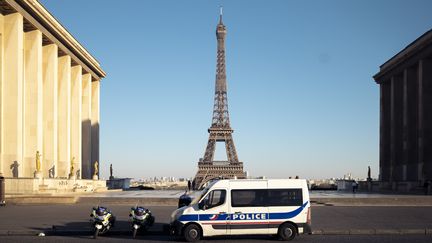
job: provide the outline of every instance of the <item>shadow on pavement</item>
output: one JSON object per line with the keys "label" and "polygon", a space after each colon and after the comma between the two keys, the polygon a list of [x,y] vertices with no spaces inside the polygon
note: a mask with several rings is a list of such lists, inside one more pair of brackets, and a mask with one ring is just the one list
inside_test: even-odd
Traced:
{"label": "shadow on pavement", "polygon": [[[80,235],[92,235],[94,230],[93,226],[91,222],[85,222],[82,221],[78,222],[71,222],[66,224],[60,225],[54,225],[50,228],[38,227],[33,227],[32,230],[43,232],[47,235],[57,236]],[[115,225],[107,233],[103,234],[112,236],[117,235],[132,235],[131,222],[123,220],[116,220]],[[138,232],[138,235],[168,235],[166,228],[166,224],[157,222],[147,230],[142,230]]]}

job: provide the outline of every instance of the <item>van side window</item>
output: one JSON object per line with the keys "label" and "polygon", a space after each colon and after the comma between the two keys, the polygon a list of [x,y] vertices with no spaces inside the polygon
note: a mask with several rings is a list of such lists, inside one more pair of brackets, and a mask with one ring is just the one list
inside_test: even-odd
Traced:
{"label": "van side window", "polygon": [[249,207],[272,206],[301,206],[303,203],[302,193],[302,189],[251,189],[247,190],[231,190],[231,203],[232,207]]}
{"label": "van side window", "polygon": [[303,202],[302,193],[302,189],[269,189],[268,192],[268,196],[266,204],[268,206],[302,206]]}
{"label": "van side window", "polygon": [[206,205],[208,209],[211,208],[219,206],[225,203],[226,195],[226,191],[224,190],[213,190],[208,194],[204,200],[206,201]]}
{"label": "van side window", "polygon": [[264,206],[265,201],[266,193],[267,190],[260,189],[256,189],[254,190],[232,190],[231,193],[231,205],[234,207],[255,207]]}

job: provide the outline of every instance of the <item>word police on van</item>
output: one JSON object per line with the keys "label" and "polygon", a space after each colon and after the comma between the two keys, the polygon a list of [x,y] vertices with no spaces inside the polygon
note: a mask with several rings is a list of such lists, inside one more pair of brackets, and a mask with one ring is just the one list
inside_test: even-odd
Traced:
{"label": "word police on van", "polygon": [[308,188],[305,179],[280,179],[254,180],[241,180],[219,180],[211,183],[187,206],[182,207],[174,211],[171,216],[170,230],[172,234],[183,236],[187,241],[196,241],[208,236],[226,235],[275,234],[282,240],[293,240],[298,233],[311,233],[311,214]]}
{"label": "word police on van", "polygon": [[265,220],[267,214],[263,213],[259,213],[255,214],[254,213],[250,214],[234,214],[233,216],[233,220],[256,220],[254,219],[261,220]]}

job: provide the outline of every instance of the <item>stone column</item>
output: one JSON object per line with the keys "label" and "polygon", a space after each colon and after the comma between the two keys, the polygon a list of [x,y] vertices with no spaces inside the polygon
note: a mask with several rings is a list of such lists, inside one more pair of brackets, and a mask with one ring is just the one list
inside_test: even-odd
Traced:
{"label": "stone column", "polygon": [[[75,158],[74,172],[77,178],[81,178],[82,168],[81,170],[82,152],[82,66],[78,65],[71,68],[71,104],[71,156]],[[76,171],[79,171],[79,174],[77,175]]]}
{"label": "stone column", "polygon": [[58,177],[68,177],[70,165],[71,157],[70,149],[71,149],[70,137],[71,131],[71,64],[71,60],[70,56],[66,55],[58,58]]}
{"label": "stone column", "polygon": [[380,83],[380,156],[380,180],[385,181],[389,181],[390,165],[390,111],[391,89],[391,85],[390,81]]}
{"label": "stone column", "polygon": [[416,149],[417,145],[417,134],[416,130],[417,126],[417,85],[418,85],[416,69],[418,67],[410,67],[404,70],[403,89],[403,176],[404,180],[413,181],[417,181],[417,169],[416,165],[417,161]]}
{"label": "stone column", "polygon": [[[2,109],[3,111],[2,105],[3,93],[2,95],[3,66],[4,61],[3,58],[3,43],[4,43],[3,39],[4,33],[3,29],[4,23],[4,17],[0,12],[0,114],[2,114]],[[3,135],[2,126],[2,117],[0,117],[0,176],[4,176],[3,171],[4,171],[3,164],[3,149],[2,151],[3,138],[2,133]]]}
{"label": "stone column", "polygon": [[[42,34],[38,29],[24,34],[24,66],[25,64],[24,80],[24,148],[23,152],[24,156],[23,176],[28,177],[33,177],[36,170],[36,162],[35,164],[36,151],[42,152],[42,122],[43,114],[42,109],[43,105],[42,80]],[[41,166],[41,170],[46,169]]]}
{"label": "stone column", "polygon": [[395,136],[396,138],[395,131],[395,82],[395,78],[393,77],[392,76],[391,81],[390,110],[390,153],[389,174],[389,182],[393,182],[394,178],[394,173],[395,159]]}
{"label": "stone column", "polygon": [[419,180],[423,181],[425,179],[424,176],[424,156],[423,151],[424,146],[423,142],[424,134],[424,118],[423,101],[424,93],[423,82],[424,84],[423,75],[423,60],[419,60],[418,71],[418,169],[417,167],[418,176]]}
{"label": "stone column", "polygon": [[403,83],[402,110],[402,144],[403,142],[402,149],[402,180],[405,181],[407,180],[407,173],[408,151],[408,143],[409,145],[408,136],[408,76],[408,72],[406,68],[403,72]]}
{"label": "stone column", "polygon": [[92,78],[90,74],[84,74],[82,77],[82,137],[82,179],[91,179],[92,177],[91,139],[91,108]]}
{"label": "stone column", "polygon": [[423,97],[423,168],[424,180],[432,180],[432,126],[432,64],[432,57],[422,59],[422,73]]}
{"label": "stone column", "polygon": [[4,24],[3,28],[3,46],[4,50],[3,63],[2,96],[2,113],[1,117],[2,121],[2,129],[1,133],[2,139],[2,152],[3,156],[2,161],[4,165],[4,176],[8,177],[15,176],[22,177],[23,167],[25,167],[22,160],[23,156],[22,152],[23,146],[22,140],[23,136],[23,73],[23,16],[17,12],[3,17]]}
{"label": "stone column", "polygon": [[58,175],[57,171],[58,167],[57,163],[58,159],[58,106],[58,46],[53,44],[42,47],[43,57],[43,95],[44,93],[43,102],[43,142],[42,161],[43,175],[45,178],[52,177],[57,177]]}
{"label": "stone column", "polygon": [[402,142],[403,110],[403,74],[392,76],[391,83],[391,140],[390,173],[390,181],[397,180],[402,180],[402,166],[401,164],[402,160],[403,140]]}
{"label": "stone column", "polygon": [[[91,106],[92,111],[91,112],[91,147],[92,167],[96,160],[97,161],[98,161],[100,167],[99,154],[99,130],[100,112],[99,108],[100,94],[100,81],[98,80],[92,82]],[[94,169],[93,168],[92,171],[92,175],[94,171]]]}

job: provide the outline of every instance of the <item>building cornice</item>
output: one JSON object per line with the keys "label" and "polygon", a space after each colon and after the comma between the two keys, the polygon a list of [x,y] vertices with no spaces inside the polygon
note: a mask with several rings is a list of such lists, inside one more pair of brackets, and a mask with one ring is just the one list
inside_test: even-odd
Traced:
{"label": "building cornice", "polygon": [[40,3],[36,0],[5,0],[10,5],[26,18],[31,23],[54,43],[56,44],[78,64],[82,66],[88,73],[92,74],[93,80],[99,80],[105,77],[106,73],[102,69],[98,61],[74,38]]}
{"label": "building cornice", "polygon": [[402,50],[380,66],[380,71],[376,74],[373,77],[377,83],[383,82],[381,79],[394,69],[410,58],[414,56],[422,50],[428,46],[432,44],[432,30],[429,30],[407,46]]}

